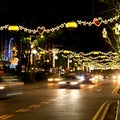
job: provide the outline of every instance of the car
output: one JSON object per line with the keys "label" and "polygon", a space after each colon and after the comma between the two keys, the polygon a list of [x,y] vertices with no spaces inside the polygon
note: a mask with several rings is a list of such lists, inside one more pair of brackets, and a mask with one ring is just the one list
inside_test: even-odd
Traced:
{"label": "car", "polygon": [[85,73],[82,75],[80,76],[84,78],[82,78],[82,83],[85,84],[94,84],[96,81],[95,75],[94,77],[91,73]]}
{"label": "car", "polygon": [[81,80],[81,78],[77,75],[71,74],[67,74],[69,75],[65,75],[63,78],[63,80],[58,82],[59,89],[60,88],[80,88]]}
{"label": "car", "polygon": [[48,82],[58,82],[62,80],[63,79],[62,76],[61,76],[58,74],[52,74],[54,75],[50,75],[47,79]]}
{"label": "car", "polygon": [[23,89],[24,83],[19,76],[9,73],[2,73],[4,74],[0,74],[0,99],[4,98],[8,98],[9,97],[18,95],[23,94],[22,87]]}

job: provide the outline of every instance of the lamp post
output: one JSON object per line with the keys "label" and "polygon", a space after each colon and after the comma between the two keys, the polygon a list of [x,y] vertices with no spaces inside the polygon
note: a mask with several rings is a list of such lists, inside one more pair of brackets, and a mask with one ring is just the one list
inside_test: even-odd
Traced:
{"label": "lamp post", "polygon": [[55,64],[56,54],[58,53],[59,49],[54,48],[52,51],[53,55],[53,62],[52,63],[53,73],[55,73],[55,66],[56,68]]}
{"label": "lamp post", "polygon": [[30,78],[31,82],[33,82],[35,78],[35,74],[36,62],[36,55],[37,51],[34,49],[31,51],[32,55],[31,53],[32,57],[31,55],[32,59],[32,63],[30,63],[34,66],[32,68],[31,66]]}

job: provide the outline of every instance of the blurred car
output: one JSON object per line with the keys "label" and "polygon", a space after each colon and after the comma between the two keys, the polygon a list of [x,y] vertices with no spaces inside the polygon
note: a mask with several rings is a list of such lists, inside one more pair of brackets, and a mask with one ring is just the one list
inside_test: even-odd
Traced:
{"label": "blurred car", "polygon": [[19,76],[11,74],[12,73],[2,73],[4,74],[0,74],[0,99],[3,98],[4,98],[17,95],[24,93],[22,91],[23,85],[24,87],[24,82],[21,80]]}
{"label": "blurred car", "polygon": [[60,88],[80,88],[81,78],[76,75],[72,75],[74,74],[70,75],[72,74],[68,75],[65,75],[63,78],[63,80],[58,82],[59,89]]}
{"label": "blurred car", "polygon": [[54,74],[50,76],[47,78],[48,83],[49,82],[58,82],[62,80],[63,78],[58,74]]}
{"label": "blurred car", "polygon": [[113,74],[112,77],[112,81],[115,82],[119,82],[120,84],[120,74]]}
{"label": "blurred car", "polygon": [[103,75],[103,79],[107,80],[109,77],[107,75]]}
{"label": "blurred car", "polygon": [[83,76],[82,83],[87,84],[94,84],[96,79],[95,76],[94,76],[90,73],[86,73],[81,76]]}

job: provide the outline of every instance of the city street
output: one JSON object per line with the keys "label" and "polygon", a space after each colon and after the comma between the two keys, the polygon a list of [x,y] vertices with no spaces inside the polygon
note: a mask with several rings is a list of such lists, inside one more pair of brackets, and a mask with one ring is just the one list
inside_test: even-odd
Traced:
{"label": "city street", "polygon": [[0,22],[0,120],[120,120],[120,0],[102,0],[80,1],[79,5],[77,0],[72,2],[43,0],[38,5],[38,1],[29,1],[28,4],[20,1],[4,1],[0,1],[0,13],[1,17]]}
{"label": "city street", "polygon": [[82,84],[80,85],[80,89],[59,89],[56,84],[41,83],[42,82],[26,84],[25,85],[23,94],[18,96],[6,99],[1,100],[0,103],[1,108],[0,111],[0,120],[27,120],[25,119],[32,120],[34,119],[39,120],[74,120],[72,119],[79,120],[95,120],[96,116],[96,114],[103,104],[108,103],[110,103],[119,99],[119,95],[117,93],[118,84],[108,80],[107,80],[102,83],[103,84],[95,85],[86,85]]}

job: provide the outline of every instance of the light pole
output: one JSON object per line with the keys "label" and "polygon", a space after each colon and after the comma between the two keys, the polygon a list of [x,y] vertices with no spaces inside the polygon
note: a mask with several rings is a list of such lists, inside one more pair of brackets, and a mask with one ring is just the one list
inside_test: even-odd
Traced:
{"label": "light pole", "polygon": [[35,78],[35,74],[36,62],[36,56],[37,52],[34,48],[31,52],[32,53],[31,56],[32,54],[31,58],[32,56],[31,60],[32,58],[32,63],[30,63],[34,66],[32,68],[31,66],[31,71],[30,78],[31,82],[33,82]]}
{"label": "light pole", "polygon": [[59,49],[53,48],[52,52],[53,54],[53,62],[52,63],[53,73],[55,73],[55,66],[56,68],[55,64],[56,54],[58,53]]}

